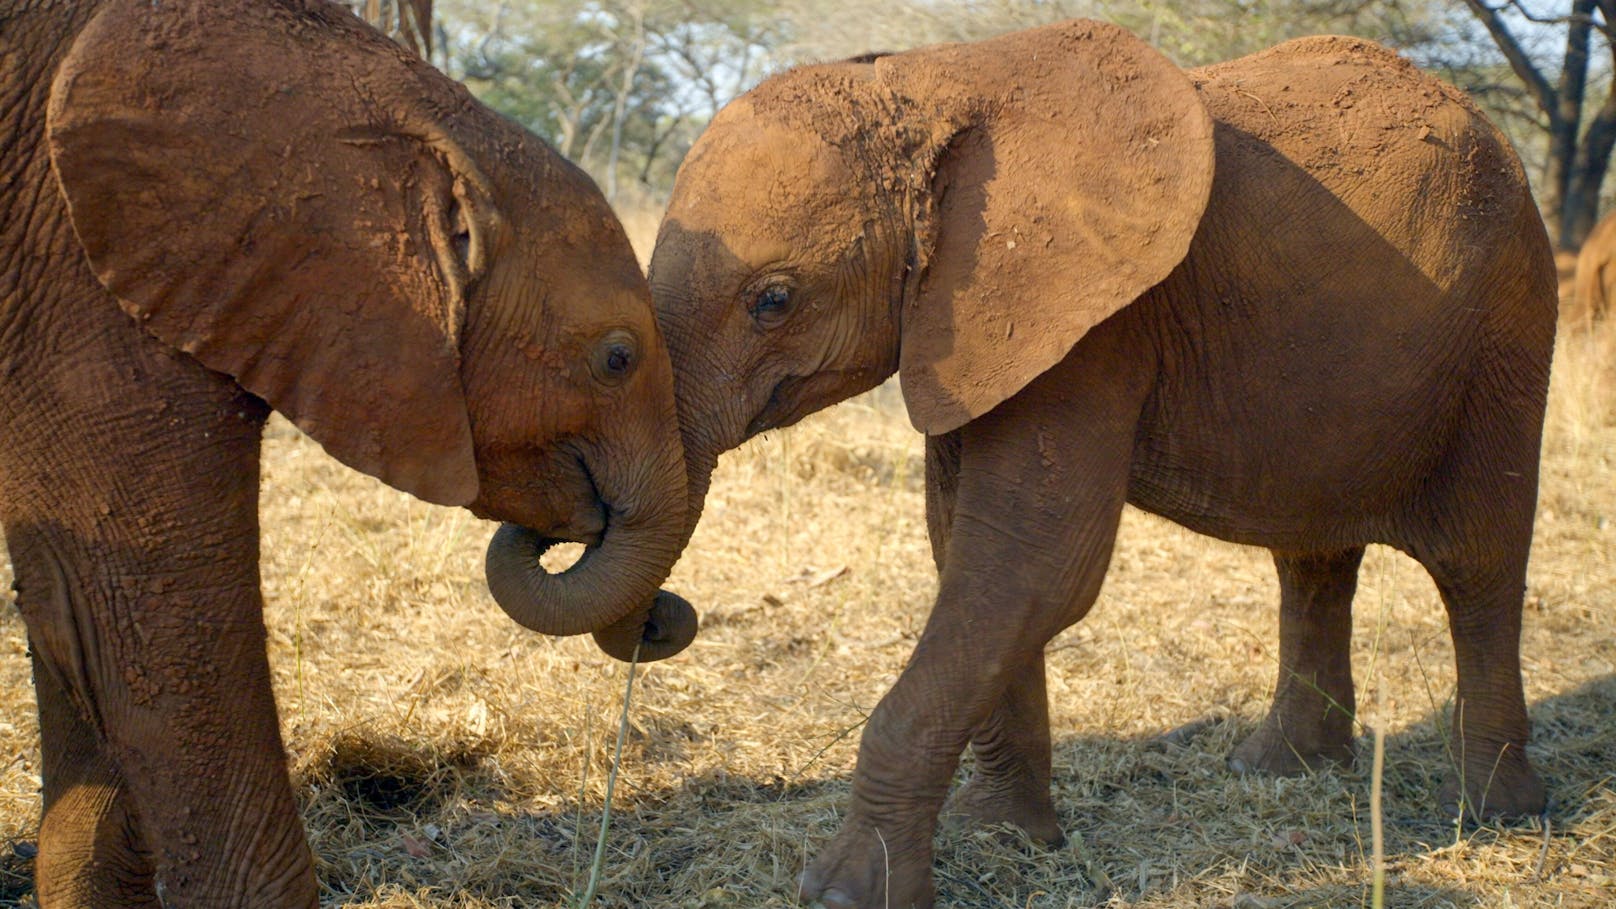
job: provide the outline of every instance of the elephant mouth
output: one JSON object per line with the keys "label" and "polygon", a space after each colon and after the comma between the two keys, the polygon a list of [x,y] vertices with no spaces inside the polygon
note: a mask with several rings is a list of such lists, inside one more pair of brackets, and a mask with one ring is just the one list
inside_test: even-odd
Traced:
{"label": "elephant mouth", "polygon": [[795,405],[785,403],[794,399],[801,400],[793,393],[803,382],[805,378],[788,376],[775,385],[763,407],[747,426],[743,441],[754,437],[760,433],[790,425],[800,420],[804,414],[794,413]]}
{"label": "elephant mouth", "polygon": [[544,541],[543,548],[547,551],[557,545],[569,543],[582,544],[586,549],[586,554],[600,545],[609,528],[613,508],[604,498],[586,459],[581,455],[574,455],[577,470],[587,488],[589,501],[593,502],[593,508],[579,509],[568,522],[539,532]]}
{"label": "elephant mouth", "polygon": [[[611,526],[614,509],[605,499],[585,457],[581,453],[573,452],[572,459],[587,491],[587,499],[594,506],[576,509],[566,522],[543,529],[531,528],[532,558],[535,563],[549,554],[549,565],[543,570],[555,574],[583,573],[583,569],[600,548]],[[569,547],[555,554],[556,547]]]}
{"label": "elephant mouth", "polygon": [[805,376],[787,376],[775,385],[761,410],[746,427],[744,441],[766,431],[787,427],[824,408],[843,400],[858,392],[879,384],[884,375],[861,369],[827,369]]}

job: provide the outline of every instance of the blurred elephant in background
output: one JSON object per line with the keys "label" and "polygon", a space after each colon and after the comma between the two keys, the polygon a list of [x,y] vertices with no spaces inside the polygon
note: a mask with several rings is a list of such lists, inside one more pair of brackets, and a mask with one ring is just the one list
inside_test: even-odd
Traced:
{"label": "blurred elephant in background", "polygon": [[1057,841],[1043,650],[1049,639],[1085,615],[1100,589],[1125,501],[1211,536],[1271,549],[1281,584],[1279,679],[1271,714],[1231,757],[1236,766],[1285,773],[1352,755],[1354,699],[1349,650],[1351,598],[1366,543],[1389,543],[1418,559],[1436,580],[1448,612],[1459,665],[1453,752],[1461,758],[1446,800],[1472,816],[1537,814],[1545,789],[1529,764],[1518,642],[1556,307],[1555,272],[1547,240],[1516,155],[1465,97],[1379,46],[1346,37],[1305,38],[1226,64],[1185,72],[1116,26],[1079,20],[984,41],[795,69],[773,77],[720,112],[683,163],[651,263],[652,291],[673,362],[695,523],[718,454],[899,374],[911,422],[926,434],[928,520],[941,588],[913,658],[865,725],[845,827],[804,872],[802,895],[835,907],[931,906],[932,831],[963,748],[975,749],[977,773],[955,802],[963,813]]}
{"label": "blurred elephant in background", "polygon": [[1567,320],[1569,325],[1587,327],[1609,317],[1616,294],[1616,213],[1612,213],[1599,221],[1582,245],[1576,256],[1572,295],[1572,305]]}
{"label": "blurred elephant in background", "polygon": [[[39,0],[0,11],[4,141],[0,146],[0,510],[33,659],[42,735],[44,808],[36,882],[41,906],[316,906],[316,881],[287,774],[267,664],[258,571],[259,433],[271,407],[282,412],[341,461],[413,495],[507,523],[490,547],[489,574],[501,604],[518,622],[553,634],[597,631],[611,652],[666,656],[694,634],[688,604],[657,592],[680,548],[687,497],[669,363],[644,280],[623,231],[594,184],[577,168],[339,7],[316,0]],[[533,553],[557,538],[590,544],[579,564],[553,577],[537,569]]]}

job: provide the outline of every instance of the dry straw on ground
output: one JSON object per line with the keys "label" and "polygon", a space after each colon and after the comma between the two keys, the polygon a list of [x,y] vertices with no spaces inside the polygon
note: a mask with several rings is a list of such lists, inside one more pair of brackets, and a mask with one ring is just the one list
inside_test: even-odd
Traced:
{"label": "dry straw on ground", "polygon": [[[582,639],[551,640],[516,629],[487,598],[479,561],[491,528],[458,511],[428,507],[338,465],[278,420],[268,432],[262,512],[271,657],[293,773],[329,907],[561,907],[585,885],[626,672]],[[670,584],[703,609],[705,631],[686,655],[642,670],[597,906],[789,906],[804,859],[838,828],[862,719],[905,664],[936,588],[923,522],[920,443],[887,389],[765,438],[724,459],[700,531]],[[1241,778],[1225,769],[1224,755],[1263,715],[1276,670],[1276,586],[1267,554],[1197,537],[1155,518],[1129,512],[1104,592],[1092,615],[1049,647],[1058,806],[1070,843],[1044,851],[1003,830],[946,830],[936,851],[941,906],[1037,909],[1083,906],[1286,907],[1366,905],[1369,881],[1369,764],[1295,779]],[[1433,795],[1448,764],[1440,730],[1454,689],[1451,651],[1436,591],[1415,563],[1379,547],[1365,559],[1356,611],[1355,662],[1363,721],[1386,732],[1388,906],[1602,906],[1616,904],[1616,340],[1561,339],[1523,650],[1536,733],[1531,753],[1552,787],[1552,825],[1458,830],[1438,817]],[[23,627],[10,607],[0,613],[0,902],[30,903],[27,858],[37,822],[39,756]],[[1198,732],[1164,742],[1162,733],[1199,720]]]}

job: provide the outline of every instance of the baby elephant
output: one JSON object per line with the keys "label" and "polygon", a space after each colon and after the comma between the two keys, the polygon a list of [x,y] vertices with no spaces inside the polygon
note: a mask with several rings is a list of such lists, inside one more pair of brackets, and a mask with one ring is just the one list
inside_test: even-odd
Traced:
{"label": "baby elephant", "polygon": [[1232,62],[1185,73],[1119,27],[1078,20],[975,43],[797,69],[773,77],[718,115],[682,167],[651,266],[653,294],[673,361],[695,521],[718,453],[900,374],[910,420],[927,435],[927,512],[941,589],[912,661],[865,726],[845,828],[805,871],[802,894],[835,907],[931,906],[932,829],[962,749],[972,744],[979,770],[958,804],[981,820],[1014,822],[1045,841],[1060,837],[1048,790],[1051,762],[1042,648],[1089,610],[1101,586],[1125,501],[1214,537],[1271,549],[1282,585],[1279,684],[1270,716],[1233,756],[1240,765],[1285,773],[1350,754],[1354,694],[1349,662],[1350,605],[1365,544],[1388,543],[1418,559],[1435,578],[1448,611],[1459,665],[1454,750],[1463,762],[1446,798],[1475,817],[1541,812],[1545,790],[1529,764],[1518,641],[1555,316],[1555,269],[1517,157],[1465,97],[1373,43],[1335,36],[1299,40]]}
{"label": "baby elephant", "polygon": [[[284,413],[339,460],[421,498],[508,522],[489,550],[489,580],[501,604],[522,624],[552,633],[593,631],[611,653],[664,657],[694,634],[688,605],[657,592],[680,548],[687,497],[670,368],[643,277],[620,225],[587,175],[343,9],[321,0],[25,0],[0,7],[0,464],[0,513],[32,656],[42,736],[44,809],[36,878],[41,907],[317,906],[319,893],[288,775],[270,682],[258,571],[259,439],[270,406]],[[533,553],[555,537],[592,543],[591,554],[554,577],[537,568]]]}

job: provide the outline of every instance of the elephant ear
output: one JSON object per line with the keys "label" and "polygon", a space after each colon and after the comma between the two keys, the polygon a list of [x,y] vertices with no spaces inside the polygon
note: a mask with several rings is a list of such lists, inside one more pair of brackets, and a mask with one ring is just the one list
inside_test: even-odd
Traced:
{"label": "elephant ear", "polygon": [[1086,332],[1164,279],[1183,260],[1207,204],[1213,173],[1213,125],[1188,77],[1172,63],[1120,27],[1078,20],[982,42],[930,48],[876,60],[877,74],[935,124],[919,152],[929,189],[920,191],[916,255],[901,317],[900,377],[911,421],[929,435],[947,432],[992,409],[1063,358]]}
{"label": "elephant ear", "polygon": [[148,332],[268,401],[344,463],[430,502],[469,504],[479,491],[469,419],[460,379],[458,341],[467,286],[480,275],[497,220],[485,183],[468,156],[424,110],[453,111],[472,104],[458,88],[334,5],[294,0],[111,0],[79,37],[57,72],[47,113],[51,156],[75,231],[96,276]]}

